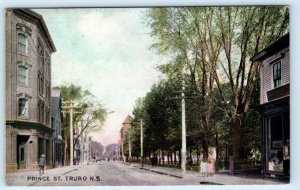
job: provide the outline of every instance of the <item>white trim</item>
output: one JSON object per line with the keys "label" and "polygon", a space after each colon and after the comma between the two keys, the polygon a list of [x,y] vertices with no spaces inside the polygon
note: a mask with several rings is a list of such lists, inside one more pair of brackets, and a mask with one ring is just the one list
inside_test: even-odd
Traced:
{"label": "white trim", "polygon": [[[19,86],[23,86],[28,87],[29,81],[29,69],[26,65],[22,65],[21,64],[17,65],[17,83]],[[25,73],[26,71],[25,78],[26,76],[25,84],[21,83],[19,83],[19,76],[24,76],[19,74],[20,70],[20,68],[24,68],[26,69]]]}
{"label": "white trim", "polygon": [[[25,97],[19,97],[17,103],[17,109],[18,107],[17,111],[18,113],[17,112],[17,117],[20,119],[29,119],[29,99]],[[24,99],[26,101],[25,104],[24,109],[25,113],[20,115],[19,113],[20,109],[19,104],[20,99]]]}
{"label": "white trim", "polygon": [[[272,69],[271,67],[272,73],[272,78],[271,76],[272,82],[272,89],[275,89],[279,87],[283,86],[282,79],[282,67],[283,63],[282,65],[283,61],[283,58],[279,59],[281,60],[276,61],[273,63],[271,65]],[[280,75],[281,73],[280,79],[281,83],[280,86],[275,87],[274,80],[274,65],[278,63],[279,61],[280,63]]]}
{"label": "white trim", "polygon": [[[28,56],[29,44],[29,40],[28,40],[29,38],[27,34],[23,32],[19,31],[18,33],[17,31],[17,53],[23,55]],[[26,37],[26,42],[25,40],[26,46],[25,53],[20,51],[19,50],[19,35],[22,35]]]}

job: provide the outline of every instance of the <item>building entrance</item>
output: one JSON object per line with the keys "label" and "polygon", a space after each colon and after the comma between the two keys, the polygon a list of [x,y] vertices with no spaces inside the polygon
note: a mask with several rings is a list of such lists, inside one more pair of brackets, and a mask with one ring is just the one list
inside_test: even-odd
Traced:
{"label": "building entrance", "polygon": [[28,154],[27,151],[27,142],[29,138],[29,136],[17,136],[17,159],[18,169],[26,169],[27,167],[27,160],[28,162],[27,157],[28,157],[27,154]]}
{"label": "building entrance", "polygon": [[25,144],[21,144],[23,145],[19,145],[18,156],[19,159],[18,160],[19,169],[24,169],[26,168],[25,149]]}

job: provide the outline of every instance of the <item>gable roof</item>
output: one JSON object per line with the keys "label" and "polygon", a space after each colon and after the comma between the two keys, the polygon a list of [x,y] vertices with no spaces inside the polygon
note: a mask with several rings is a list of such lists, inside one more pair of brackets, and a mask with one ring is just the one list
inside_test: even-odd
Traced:
{"label": "gable roof", "polygon": [[130,115],[128,115],[122,124],[124,125],[125,124],[131,124],[131,123],[133,119]]}
{"label": "gable roof", "polygon": [[261,61],[275,53],[289,46],[289,33],[287,33],[276,41],[264,49],[260,52],[253,56],[250,60],[253,61]]}

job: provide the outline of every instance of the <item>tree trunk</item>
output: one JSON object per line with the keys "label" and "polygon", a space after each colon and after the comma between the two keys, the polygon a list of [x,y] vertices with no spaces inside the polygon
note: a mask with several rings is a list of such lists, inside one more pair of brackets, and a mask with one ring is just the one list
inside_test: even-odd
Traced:
{"label": "tree trunk", "polygon": [[235,118],[234,122],[232,123],[234,131],[233,132],[233,158],[234,162],[238,161],[240,158],[240,154],[242,138],[242,132],[244,124],[244,117],[242,116],[238,118]]}
{"label": "tree trunk", "polygon": [[168,167],[170,164],[170,152],[171,151],[167,150],[167,161],[168,165],[167,163]]}
{"label": "tree trunk", "polygon": [[202,136],[202,140],[203,156],[203,160],[207,161],[208,159],[208,130],[206,117],[203,115],[201,119],[202,120],[201,123],[203,131]]}
{"label": "tree trunk", "polygon": [[189,151],[189,155],[191,163],[192,164],[193,164],[192,153],[192,148],[190,147]]}
{"label": "tree trunk", "polygon": [[229,160],[228,149],[228,143],[226,143],[225,157],[225,160],[228,161]]}
{"label": "tree trunk", "polygon": [[160,150],[158,148],[157,155],[158,159],[158,163],[156,164],[160,165],[161,158],[160,157]]}
{"label": "tree trunk", "polygon": [[68,151],[68,142],[67,140],[64,144],[64,161],[65,165],[68,165],[69,161],[68,163],[68,159],[69,155],[67,149]]}
{"label": "tree trunk", "polygon": [[176,151],[174,151],[174,157],[175,155],[174,160],[174,164],[177,165],[177,160]]}
{"label": "tree trunk", "polygon": [[199,153],[200,155],[199,149],[197,146],[197,164],[201,163],[198,161],[200,161],[199,158],[200,160],[200,156]]}
{"label": "tree trunk", "polygon": [[218,171],[218,167],[216,166],[218,166],[219,156],[219,146],[218,133],[216,132],[215,142],[216,150],[216,157],[215,170]]}
{"label": "tree trunk", "polygon": [[181,167],[181,160],[182,162],[181,154],[181,150],[177,152],[179,152],[179,164]]}
{"label": "tree trunk", "polygon": [[164,165],[165,164],[164,155],[164,150],[162,150],[162,164]]}
{"label": "tree trunk", "polygon": [[173,160],[173,154],[171,150],[169,151],[171,163],[172,167],[174,165]]}

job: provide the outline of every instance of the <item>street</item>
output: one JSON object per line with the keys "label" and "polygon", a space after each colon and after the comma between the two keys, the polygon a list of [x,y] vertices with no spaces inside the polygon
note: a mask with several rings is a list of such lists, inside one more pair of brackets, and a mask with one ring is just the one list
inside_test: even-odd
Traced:
{"label": "street", "polygon": [[[177,185],[184,184],[184,180],[178,178],[160,174],[154,173],[150,171],[140,169],[139,167],[130,166],[117,162],[109,161],[104,161],[100,163],[95,163],[87,165],[78,166],[74,166],[75,168],[78,167],[78,169],[63,174],[59,174],[52,172],[46,170],[43,178],[38,178],[37,171],[33,176],[30,172],[26,175],[16,175],[7,177],[7,185],[19,185],[42,186],[97,186],[108,185],[110,186],[117,185]],[[187,184],[191,184],[190,182]]]}
{"label": "street", "polygon": [[219,185],[226,184],[231,185],[270,184],[286,184],[286,182],[262,178],[255,176],[232,176],[224,174],[216,174],[211,177],[204,177],[199,174],[199,172],[191,171],[187,171],[186,175],[182,177],[179,169],[162,167],[152,167],[145,164],[143,169],[140,168],[140,164],[134,163],[132,164],[120,162],[107,161],[103,161],[100,163],[93,163],[88,165],[74,166],[73,167],[69,166],[46,170],[43,176],[39,177],[37,171],[30,171],[6,174],[6,181],[8,186],[133,186],[137,185],[141,186],[146,185]]}

